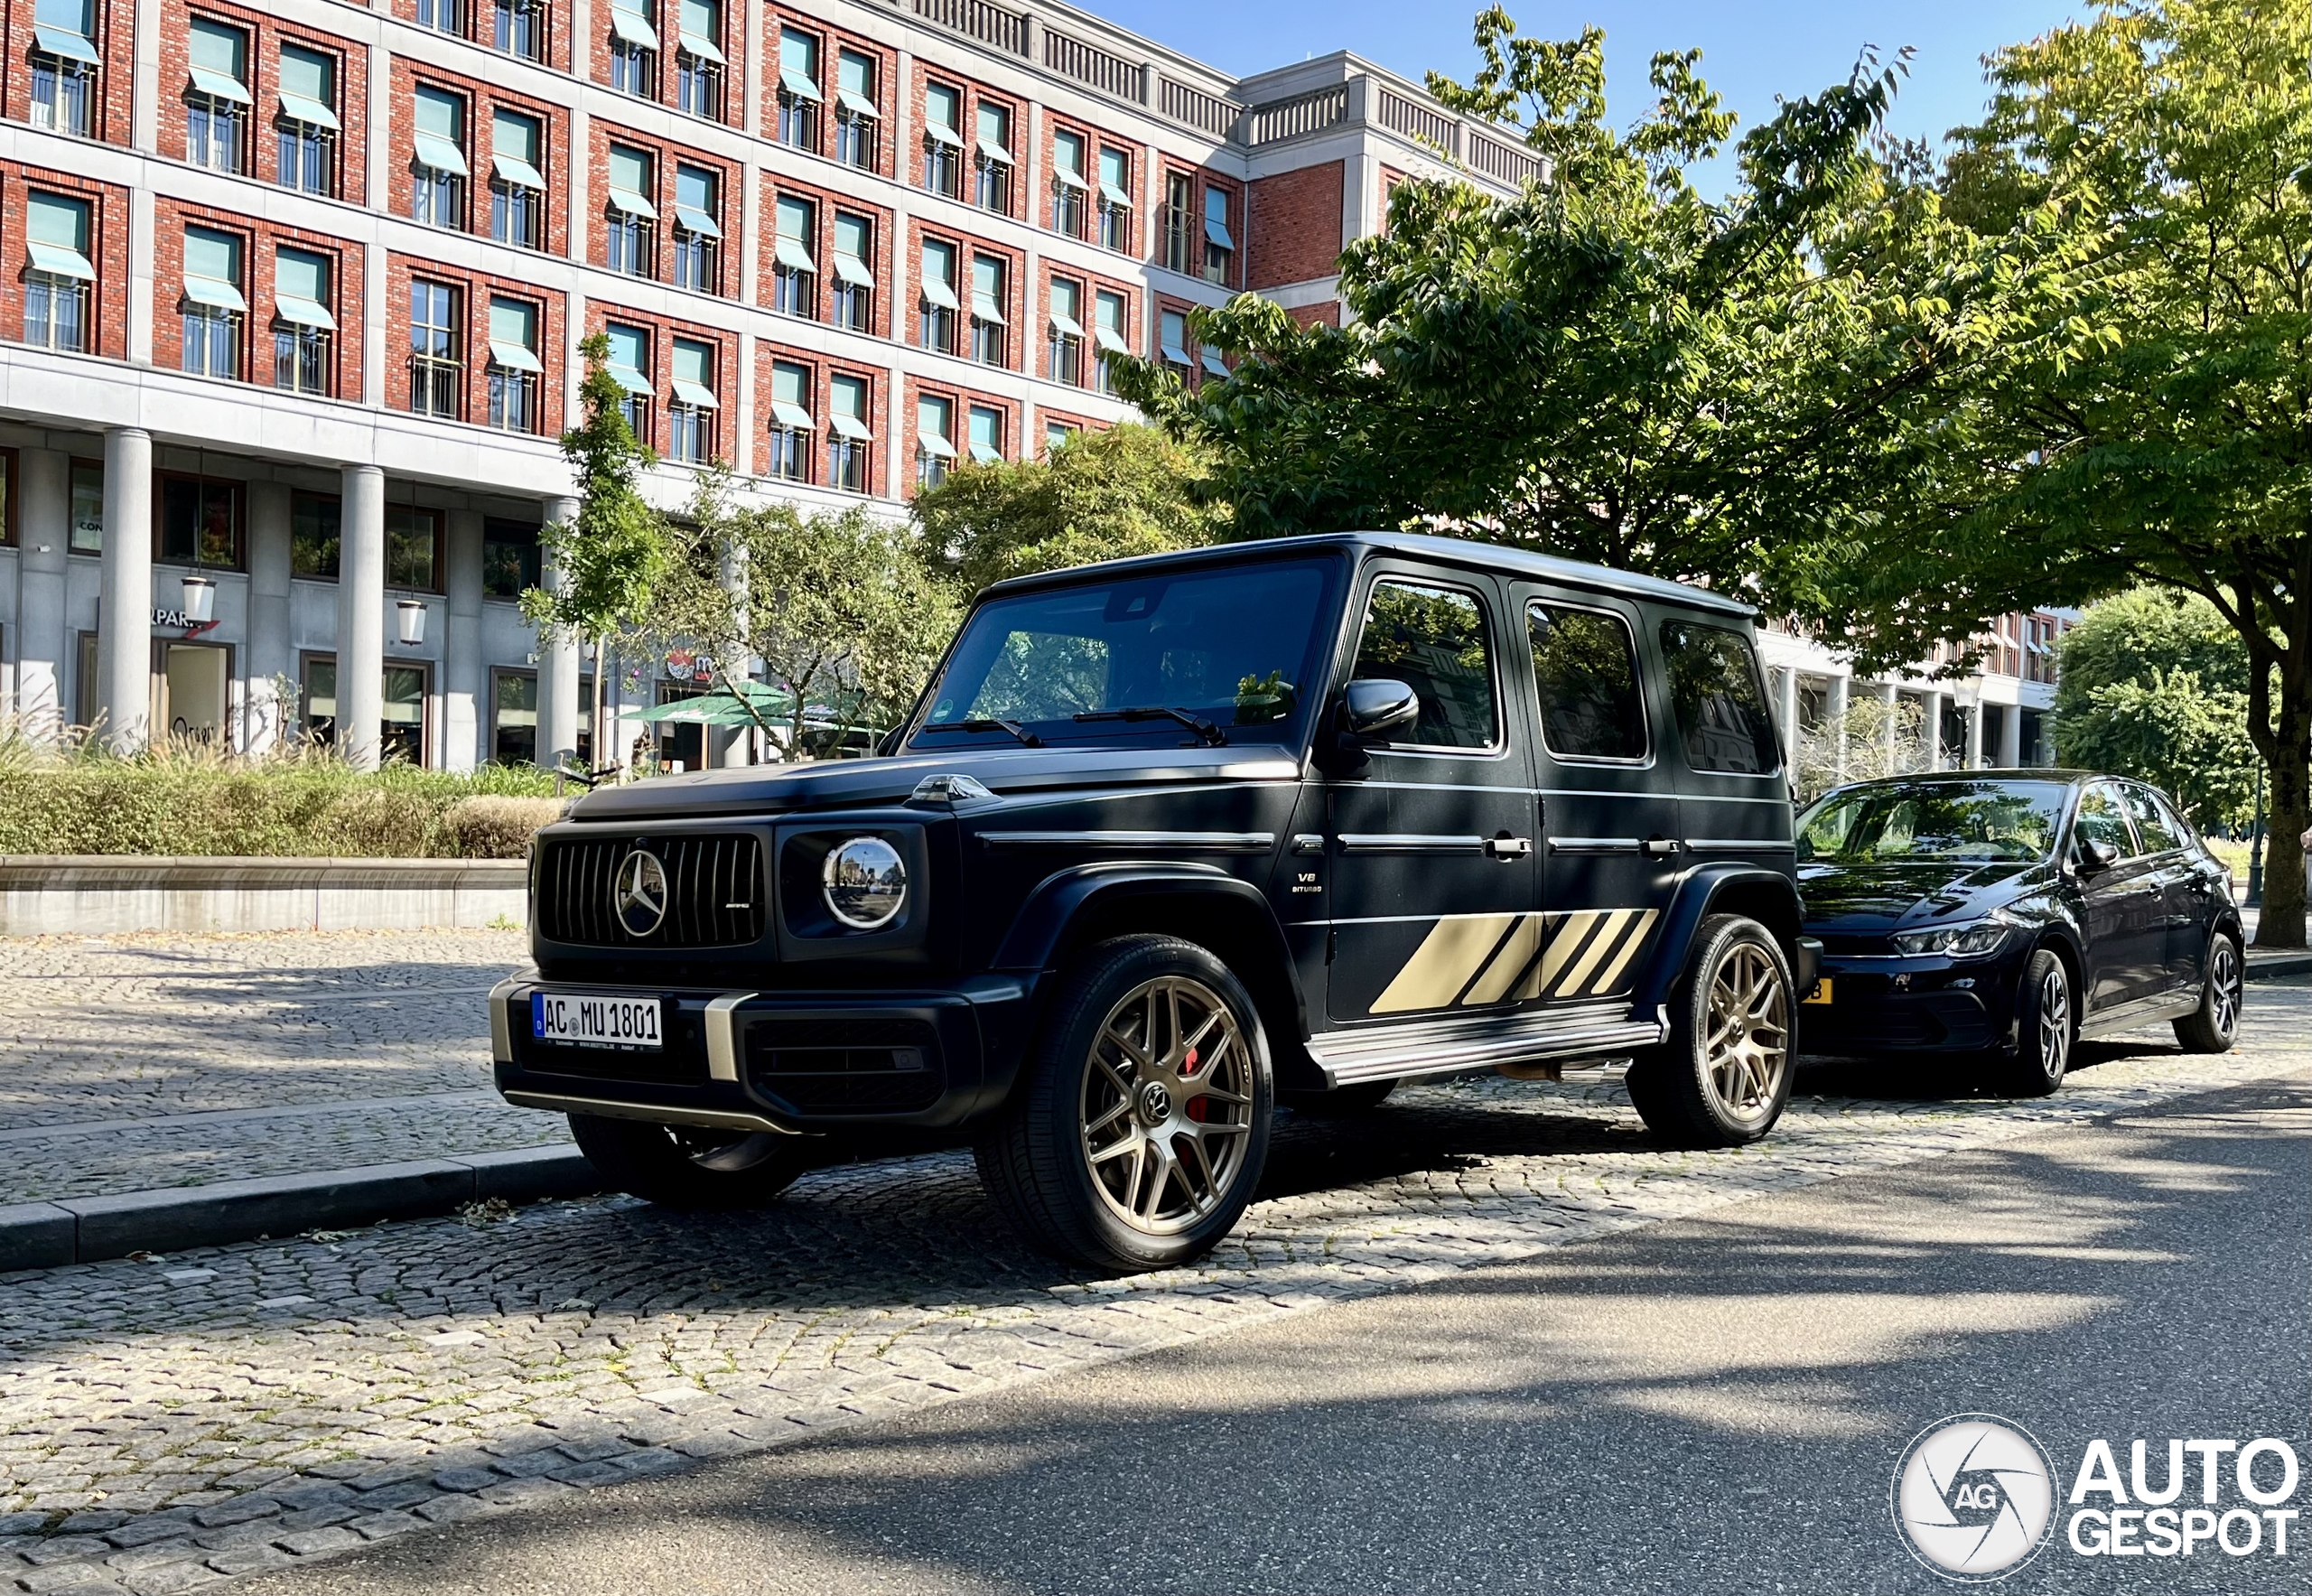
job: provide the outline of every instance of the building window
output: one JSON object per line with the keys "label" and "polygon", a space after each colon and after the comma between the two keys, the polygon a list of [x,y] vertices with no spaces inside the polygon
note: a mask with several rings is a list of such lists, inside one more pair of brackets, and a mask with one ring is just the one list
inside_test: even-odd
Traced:
{"label": "building window", "polygon": [[991,406],[973,406],[969,412],[969,453],[974,463],[985,465],[999,464],[1003,461],[1004,416],[1001,411]]}
{"label": "building window", "polygon": [[604,329],[610,347],[608,372],[619,382],[626,396],[621,411],[639,443],[649,443],[650,399],[655,390],[651,379],[650,335],[647,330],[610,322]]}
{"label": "building window", "polygon": [[1048,375],[1051,380],[1071,386],[1082,385],[1082,350],[1084,332],[1081,322],[1082,285],[1073,281],[1056,277],[1050,284],[1049,328]]}
{"label": "building window", "polygon": [[1044,452],[1048,457],[1077,437],[1078,429],[1068,424],[1049,419],[1045,425]]}
{"label": "building window", "polygon": [[871,481],[869,454],[872,434],[869,417],[871,388],[867,378],[838,375],[829,380],[828,485],[852,492],[867,493]]}
{"label": "building window", "polygon": [[1111,356],[1125,355],[1130,352],[1125,332],[1128,318],[1128,304],[1124,294],[1102,289],[1095,294],[1094,337],[1097,351],[1093,385],[1103,393],[1112,391],[1113,380],[1109,361]]}
{"label": "building window", "polygon": [[678,107],[685,113],[704,119],[720,121],[722,112],[722,87],[726,61],[720,45],[721,9],[715,0],[680,0],[678,32]]}
{"label": "building window", "polygon": [[824,98],[819,84],[819,42],[815,36],[791,28],[783,28],[779,39],[779,79],[778,93],[778,142],[815,152],[817,147],[818,110]]}
{"label": "building window", "polygon": [[543,248],[545,230],[543,224],[545,181],[539,165],[543,145],[543,127],[538,118],[500,108],[494,113],[492,131],[491,237],[499,241],[518,247]]}
{"label": "building window", "polygon": [[1086,238],[1088,187],[1086,176],[1086,140],[1080,134],[1060,129],[1054,134],[1053,196],[1052,229],[1072,238]]}
{"label": "building window", "polygon": [[471,173],[464,155],[464,102],[461,96],[421,85],[414,94],[415,125],[413,153],[413,219],[425,224],[454,229],[463,228],[463,185]]}
{"label": "building window", "polygon": [[1160,316],[1160,349],[1163,363],[1185,383],[1191,379],[1194,365],[1188,351],[1189,341],[1186,315],[1181,311],[1163,310]]}
{"label": "building window", "polygon": [[982,100],[976,110],[976,130],[974,203],[981,209],[1000,214],[1011,214],[1013,161],[1011,135],[1011,110],[1000,105]]}
{"label": "building window", "polygon": [[70,467],[70,518],[69,546],[71,553],[101,554],[103,540],[104,467],[101,462],[75,460]]}
{"label": "building window", "polygon": [[678,163],[676,175],[676,225],[673,237],[675,282],[678,287],[706,294],[719,294],[719,244],[722,234],[719,223],[719,180],[713,171]]}
{"label": "building window", "polygon": [[492,43],[500,51],[534,61],[544,61],[544,30],[539,0],[494,0]]}
{"label": "building window", "polygon": [[186,159],[196,165],[221,172],[238,173],[243,169],[243,134],[247,108],[252,102],[247,81],[247,35],[242,30],[198,16],[191,21],[189,34],[190,79],[184,94],[189,115]]}
{"label": "building window", "polygon": [[294,578],[337,581],[340,572],[341,526],[341,503],[338,496],[299,492],[292,494],[291,544],[291,569]]}
{"label": "building window", "polygon": [[538,312],[536,305],[518,300],[493,297],[490,303],[489,326],[488,425],[494,429],[517,433],[535,433],[541,424],[540,383],[543,369],[537,353]]}
{"label": "building window", "polygon": [[156,559],[166,564],[203,567],[237,568],[241,565],[239,483],[173,476],[161,480]]}
{"label": "building window", "polygon": [[428,672],[424,667],[387,665],[382,671],[382,712],[378,754],[383,762],[423,767],[425,763],[425,705]]}
{"label": "building window", "polygon": [[651,15],[650,0],[611,0],[611,88],[631,96],[649,99],[656,98],[655,68],[659,42]]}
{"label": "building window", "polygon": [[414,413],[456,420],[462,411],[463,369],[457,321],[457,290],[450,285],[414,278],[411,285],[410,407]]}
{"label": "building window", "polygon": [[1193,180],[1187,174],[1175,173],[1167,174],[1164,220],[1164,265],[1170,270],[1186,275],[1191,271],[1192,252],[1190,229],[1193,219]]}
{"label": "building window", "polygon": [[1007,364],[1007,263],[999,257],[982,254],[974,256],[972,266],[972,359],[984,365],[1001,366]]}
{"label": "building window", "polygon": [[187,228],[183,247],[182,345],[182,368],[187,373],[236,380],[239,376],[240,326],[248,308],[240,288],[242,242],[237,236],[199,228]]}
{"label": "building window", "polygon": [[1104,146],[1101,151],[1097,205],[1099,240],[1103,247],[1120,253],[1131,253],[1131,220],[1133,206],[1132,192],[1131,161],[1129,152]]}
{"label": "building window", "polygon": [[874,170],[878,163],[880,115],[876,89],[876,64],[872,58],[848,50],[838,52],[835,159],[863,170]]}
{"label": "building window", "polygon": [[918,432],[917,478],[919,488],[934,487],[944,481],[957,454],[954,443],[955,401],[943,397],[923,395],[918,401]]}
{"label": "building window", "polygon": [[541,584],[541,555],[537,527],[526,522],[490,516],[484,520],[482,547],[482,584],[485,596],[508,599],[517,599],[523,592]]}
{"label": "building window", "polygon": [[315,396],[326,395],[331,389],[331,342],[337,325],[330,309],[331,263],[326,256],[283,247],[275,252],[275,386],[281,389]]}
{"label": "building window", "polygon": [[32,83],[30,118],[33,126],[51,131],[83,135],[90,134],[94,81],[102,61],[94,42],[95,0],[37,0],[34,11],[34,43],[31,58]]}
{"label": "building window", "polygon": [[809,406],[810,374],[806,368],[785,362],[774,362],[772,370],[769,473],[773,477],[799,482],[807,481],[815,426]]}
{"label": "building window", "polygon": [[925,101],[925,145],[923,186],[928,191],[954,199],[961,199],[963,142],[961,132],[962,93],[957,88],[935,83],[927,85]]}
{"label": "building window", "polygon": [[837,325],[863,334],[872,331],[873,309],[873,225],[867,218],[839,211],[834,218],[833,269],[834,320]]}
{"label": "building window", "polygon": [[1230,193],[1222,188],[1208,186],[1204,191],[1203,238],[1204,241],[1203,275],[1207,282],[1226,285],[1229,281],[1235,247],[1229,225]]}
{"label": "building window", "polygon": [[923,243],[920,260],[921,300],[920,341],[923,347],[948,354],[956,353],[956,318],[960,307],[956,288],[957,249],[953,244],[933,240]]}
{"label": "building window", "polygon": [[335,62],[330,56],[286,43],[281,47],[279,62],[280,115],[276,126],[278,147],[276,180],[281,186],[324,196],[334,192],[334,149],[340,125],[335,111]]}
{"label": "building window", "polygon": [[715,457],[715,414],[719,406],[714,383],[715,354],[711,344],[676,338],[672,344],[673,391],[668,406],[669,457],[691,464],[704,464]]}
{"label": "building window", "polygon": [[463,33],[463,0],[416,0],[416,21],[421,27],[461,36]]}
{"label": "building window", "polygon": [[385,578],[387,587],[430,592],[440,591],[441,549],[441,518],[436,511],[403,505],[388,505],[385,518],[386,561]]}
{"label": "building window", "polygon": [[90,229],[90,205],[86,200],[34,191],[27,197],[24,341],[29,344],[57,350],[81,352],[91,347],[89,312],[96,273],[88,255]]}
{"label": "building window", "polygon": [[776,201],[772,308],[776,313],[805,319],[816,319],[816,288],[817,273],[812,245],[816,236],[816,208],[810,201],[783,195]]}
{"label": "building window", "polygon": [[646,278],[655,276],[655,225],[658,215],[653,197],[655,187],[655,163],[649,153],[613,144],[609,150],[609,200],[605,261],[611,271]]}
{"label": "building window", "polygon": [[536,763],[538,686],[536,672],[493,671],[491,747],[491,762],[506,766],[530,766]]}

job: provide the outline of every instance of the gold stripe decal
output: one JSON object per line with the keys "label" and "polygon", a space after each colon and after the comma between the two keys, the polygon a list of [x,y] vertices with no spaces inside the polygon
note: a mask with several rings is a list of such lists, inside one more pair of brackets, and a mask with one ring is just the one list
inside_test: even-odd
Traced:
{"label": "gold stripe decal", "polygon": [[1376,1014],[1559,997],[1610,995],[1624,979],[1659,916],[1655,910],[1623,909],[1529,915],[1502,914],[1460,916],[1439,920],[1369,1010]]}
{"label": "gold stripe decal", "polygon": [[1539,947],[1543,921],[1542,914],[1520,916],[1516,925],[1461,1000],[1463,1005],[1487,1004],[1498,1002],[1524,971]]}
{"label": "gold stripe decal", "polygon": [[1591,995],[1602,995],[1611,992],[1637,951],[1645,943],[1652,924],[1657,917],[1657,911],[1648,909],[1638,912],[1636,922],[1603,969],[1591,991]]}
{"label": "gold stripe decal", "polygon": [[1377,1014],[1446,1007],[1453,1003],[1479,966],[1519,917],[1506,914],[1460,917],[1439,920],[1369,1011]]}

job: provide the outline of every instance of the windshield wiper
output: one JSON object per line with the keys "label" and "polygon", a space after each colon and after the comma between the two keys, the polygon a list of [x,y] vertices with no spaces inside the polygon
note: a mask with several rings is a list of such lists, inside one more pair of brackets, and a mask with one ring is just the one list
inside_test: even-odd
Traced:
{"label": "windshield wiper", "polygon": [[1106,721],[1135,722],[1171,718],[1195,733],[1200,742],[1207,746],[1225,746],[1227,741],[1225,732],[1212,721],[1179,707],[1151,705],[1079,713],[1072,717],[1078,723]]}
{"label": "windshield wiper", "polygon": [[1038,748],[1044,746],[1042,739],[1015,721],[1008,718],[991,717],[972,719],[926,728],[932,731],[956,730],[970,732],[1000,731],[1007,733],[1026,747]]}

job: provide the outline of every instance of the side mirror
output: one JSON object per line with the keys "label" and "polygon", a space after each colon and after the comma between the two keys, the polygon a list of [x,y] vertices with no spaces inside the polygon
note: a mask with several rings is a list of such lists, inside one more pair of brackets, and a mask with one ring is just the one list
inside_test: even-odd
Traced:
{"label": "side mirror", "polygon": [[1339,727],[1348,736],[1360,741],[1378,740],[1390,731],[1414,723],[1420,714],[1420,699],[1412,688],[1397,680],[1375,678],[1351,681],[1345,692]]}
{"label": "side mirror", "polygon": [[2083,873],[2090,874],[2100,873],[2110,868],[2119,860],[2119,850],[2111,843],[2096,839],[2088,839],[2080,843],[2077,850],[2079,865]]}

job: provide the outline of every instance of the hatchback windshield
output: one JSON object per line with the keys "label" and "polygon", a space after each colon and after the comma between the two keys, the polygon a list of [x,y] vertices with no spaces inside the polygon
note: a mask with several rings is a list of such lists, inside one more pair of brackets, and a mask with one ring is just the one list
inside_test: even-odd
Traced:
{"label": "hatchback windshield", "polygon": [[2068,789],[2059,782],[1950,780],[1869,786],[1830,794],[1799,817],[1796,850],[1799,862],[1846,863],[2020,861],[2044,858],[2054,850]]}
{"label": "hatchback windshield", "polygon": [[1012,737],[1045,742],[1133,735],[1173,742],[1190,733],[1216,742],[1234,728],[1262,726],[1272,738],[1296,721],[1308,692],[1338,566],[1328,559],[1236,565],[1078,585],[995,600],[974,610],[930,696],[930,707],[913,742],[944,747],[968,739]]}

